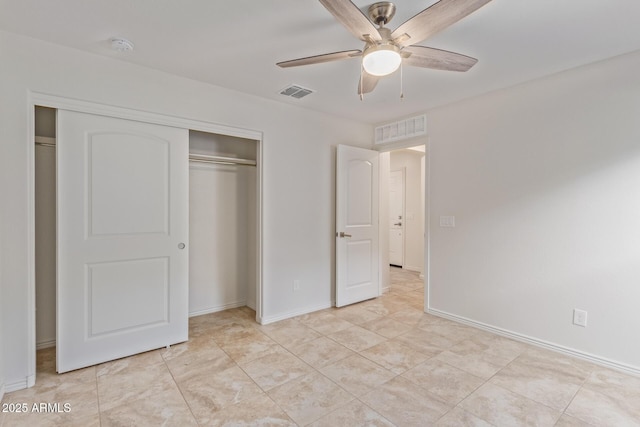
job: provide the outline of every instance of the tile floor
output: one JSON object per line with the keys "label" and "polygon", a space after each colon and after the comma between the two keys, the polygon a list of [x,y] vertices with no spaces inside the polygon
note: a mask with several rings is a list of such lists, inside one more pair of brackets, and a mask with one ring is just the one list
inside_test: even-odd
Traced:
{"label": "tile floor", "polygon": [[340,309],[330,309],[264,326],[254,323],[254,312],[245,307],[190,319],[190,342],[57,376],[52,349],[39,351],[36,387],[7,394],[2,404],[26,403],[31,410],[33,403],[69,403],[71,412],[41,413],[0,413],[0,426],[300,426],[533,426],[640,426],[640,379],[504,338],[423,313],[423,286],[415,274],[392,268],[392,289],[382,297]]}

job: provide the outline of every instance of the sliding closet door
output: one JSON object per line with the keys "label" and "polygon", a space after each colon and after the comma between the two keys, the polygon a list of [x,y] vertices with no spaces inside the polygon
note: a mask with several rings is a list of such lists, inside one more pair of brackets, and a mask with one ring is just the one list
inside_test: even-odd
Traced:
{"label": "sliding closet door", "polygon": [[57,285],[57,371],[64,372],[184,341],[188,336],[188,130],[69,111],[58,110],[57,165],[58,270]]}

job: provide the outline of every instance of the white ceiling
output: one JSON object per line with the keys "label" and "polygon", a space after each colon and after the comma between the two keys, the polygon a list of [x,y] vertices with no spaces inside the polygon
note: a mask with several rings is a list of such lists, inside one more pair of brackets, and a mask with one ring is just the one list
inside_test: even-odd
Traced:
{"label": "white ceiling", "polygon": [[[369,123],[378,123],[585,64],[640,49],[640,0],[495,0],[471,15],[421,44],[477,57],[479,63],[466,74],[404,67],[404,101],[399,100],[400,84],[399,73],[383,78],[374,92],[361,101],[356,93],[360,67],[358,59],[281,70],[275,62],[336,51],[362,48],[363,43],[356,39],[332,17],[317,0],[48,0],[0,0],[0,29],[145,66],[216,85]],[[388,27],[392,29],[436,1],[396,0],[397,14]],[[291,82],[317,91],[301,100],[284,97],[277,92]],[[110,50],[108,40],[114,36],[127,38],[135,44],[135,52],[120,55]],[[354,0],[364,11],[375,0]]]}

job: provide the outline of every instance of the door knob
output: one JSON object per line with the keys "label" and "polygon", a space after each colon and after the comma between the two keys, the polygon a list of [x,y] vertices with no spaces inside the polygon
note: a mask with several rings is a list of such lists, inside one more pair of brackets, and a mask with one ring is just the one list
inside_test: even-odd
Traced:
{"label": "door knob", "polygon": [[184,249],[186,245],[183,243],[179,243],[178,246],[179,249]]}
{"label": "door knob", "polygon": [[348,234],[344,232],[339,232],[339,237],[342,238],[348,237],[352,237],[352,235],[350,234]]}

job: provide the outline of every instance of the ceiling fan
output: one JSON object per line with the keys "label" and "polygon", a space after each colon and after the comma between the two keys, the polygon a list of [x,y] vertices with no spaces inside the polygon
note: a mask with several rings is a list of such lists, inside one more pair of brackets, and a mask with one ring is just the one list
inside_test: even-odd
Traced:
{"label": "ceiling fan", "polygon": [[322,5],[344,26],[356,37],[365,42],[364,50],[347,50],[291,60],[277,63],[280,67],[284,68],[362,57],[362,68],[358,91],[361,96],[374,90],[380,77],[390,74],[397,70],[401,64],[412,66],[442,70],[463,72],[468,70],[476,63],[477,59],[453,52],[422,46],[414,45],[443,30],[480,8],[492,0],[440,0],[411,18],[392,31],[385,27],[395,14],[396,6],[390,2],[377,2],[368,7],[368,19],[357,6],[349,0],[319,0]]}

